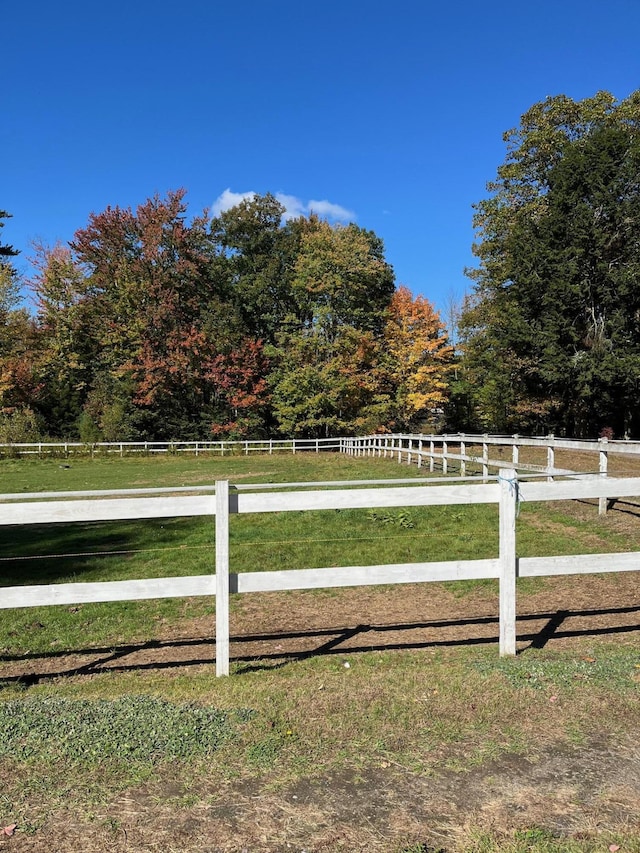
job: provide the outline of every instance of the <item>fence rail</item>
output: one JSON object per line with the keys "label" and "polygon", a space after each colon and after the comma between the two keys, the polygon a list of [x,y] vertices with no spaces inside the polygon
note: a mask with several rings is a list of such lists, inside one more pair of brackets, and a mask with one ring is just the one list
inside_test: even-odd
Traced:
{"label": "fence rail", "polygon": [[[507,469],[492,483],[469,482],[439,485],[438,481],[385,488],[371,488],[366,484],[333,484],[336,488],[307,491],[303,482],[291,490],[265,494],[263,486],[230,487],[227,480],[215,483],[215,495],[133,496],[85,498],[0,503],[1,525],[170,517],[202,515],[215,517],[215,558],[211,560],[215,574],[190,577],[9,587],[0,588],[0,608],[204,595],[216,597],[216,674],[229,674],[229,596],[233,593],[492,578],[499,579],[500,654],[513,655],[516,650],[516,577],[639,570],[640,553],[517,558],[516,519],[518,502],[639,496],[640,478],[567,480],[554,482],[519,482],[515,469]],[[328,567],[249,573],[233,573],[229,555],[229,518],[236,513],[260,513],[335,509],[425,506],[484,503],[499,505],[499,556],[491,559],[366,566]]]}
{"label": "fence rail", "polygon": [[37,457],[60,456],[67,458],[74,455],[93,456],[103,454],[124,456],[138,454],[142,455],[165,454],[173,455],[189,453],[198,456],[202,454],[226,455],[237,454],[247,455],[257,452],[271,454],[281,452],[295,453],[304,452],[318,452],[331,450],[342,451],[343,438],[317,439],[284,439],[185,441],[132,441],[87,443],[70,441],[50,442],[24,442],[0,443],[0,457],[39,456]]}

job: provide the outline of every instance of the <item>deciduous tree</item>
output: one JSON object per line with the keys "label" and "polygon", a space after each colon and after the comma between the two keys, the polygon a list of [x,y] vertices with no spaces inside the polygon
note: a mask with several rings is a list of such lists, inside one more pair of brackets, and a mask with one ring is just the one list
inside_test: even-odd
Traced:
{"label": "deciduous tree", "polygon": [[401,286],[395,292],[391,300],[389,314],[384,333],[384,360],[391,389],[395,425],[402,430],[409,430],[426,420],[437,421],[448,398],[449,375],[452,367],[453,347],[449,344],[444,325],[431,303],[421,296],[414,298],[408,288]]}

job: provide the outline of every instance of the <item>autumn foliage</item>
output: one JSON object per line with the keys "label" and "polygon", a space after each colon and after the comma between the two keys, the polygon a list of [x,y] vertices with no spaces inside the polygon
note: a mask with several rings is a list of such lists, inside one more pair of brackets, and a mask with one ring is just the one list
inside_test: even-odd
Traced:
{"label": "autumn foliage", "polygon": [[[0,407],[5,418],[18,415],[24,432],[87,440],[254,437],[277,433],[312,437],[381,429],[408,428],[435,416],[445,401],[452,354],[442,323],[429,302],[396,285],[379,237],[355,225],[334,226],[313,216],[284,222],[284,210],[273,196],[254,197],[214,218],[205,213],[188,221],[184,190],[149,199],[135,210],[112,207],[90,217],[68,246],[35,246],[35,275],[30,283],[36,308],[34,317],[14,306],[7,287],[0,334]],[[1,267],[7,283],[14,282],[5,260]]]}

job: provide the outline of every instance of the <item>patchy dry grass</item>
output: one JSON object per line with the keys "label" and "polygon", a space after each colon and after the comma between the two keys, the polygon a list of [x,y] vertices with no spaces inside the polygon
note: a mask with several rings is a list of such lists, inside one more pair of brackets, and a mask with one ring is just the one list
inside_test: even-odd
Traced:
{"label": "patchy dry grass", "polygon": [[[0,835],[0,847],[13,851],[191,851],[197,853],[373,851],[384,853],[605,853],[612,844],[623,853],[640,853],[640,752],[636,735],[640,722],[640,591],[631,572],[624,575],[529,580],[519,586],[518,657],[504,660],[497,657],[497,590],[495,582],[294,592],[235,597],[231,617],[232,677],[216,680],[213,659],[214,611],[205,600],[138,603],[17,611],[3,615],[0,672],[0,827],[18,824],[14,835]],[[381,554],[446,554],[491,553],[497,542],[494,516],[464,517],[456,507],[439,516],[397,511],[387,517],[334,513],[328,525],[283,527],[239,526],[231,533],[234,560],[266,569],[269,561],[361,561]],[[637,539],[637,517],[613,513],[599,520],[592,506],[563,504],[555,507],[523,506],[518,523],[521,548],[530,553],[628,549]],[[187,544],[211,546],[211,531],[151,528],[114,531],[139,550],[154,543],[172,549],[185,534]],[[75,573],[124,576],[142,566],[122,557],[110,564],[78,566]],[[180,549],[161,555],[167,562],[148,571],[201,571]],[[119,475],[149,486],[157,482],[147,468],[123,466]],[[67,548],[66,535],[85,535],[69,529],[54,543],[21,541],[25,550],[48,543]],[[398,476],[398,465],[374,461],[376,476]],[[306,456],[302,479],[329,479],[327,470],[312,469]],[[256,480],[263,461],[237,459]],[[40,579],[72,576],[50,565]],[[107,461],[103,479],[122,485]],[[299,539],[290,553],[279,543],[280,537]]]}

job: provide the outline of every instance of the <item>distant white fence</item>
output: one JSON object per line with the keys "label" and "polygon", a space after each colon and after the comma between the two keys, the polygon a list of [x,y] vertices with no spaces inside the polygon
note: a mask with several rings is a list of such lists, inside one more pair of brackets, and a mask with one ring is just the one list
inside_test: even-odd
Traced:
{"label": "distant white fence", "polygon": [[[416,463],[418,467],[428,466],[432,472],[437,461],[446,475],[449,465],[457,466],[462,476],[466,473],[468,464],[477,467],[486,479],[491,469],[516,468],[521,470],[546,474],[550,479],[556,476],[570,476],[578,472],[572,469],[557,468],[555,464],[555,450],[568,450],[594,454],[594,473],[607,474],[608,453],[640,456],[640,442],[625,441],[560,439],[552,435],[535,437],[460,434],[434,435],[412,434],[375,435],[343,439],[344,447],[343,452],[358,456],[376,456],[396,458],[400,462]],[[520,457],[520,450],[524,447],[532,447],[546,450],[546,465],[524,463]],[[491,447],[509,448],[511,460],[489,456]]]}
{"label": "distant white fence", "polygon": [[[457,466],[461,477],[466,476],[468,469],[478,471],[486,482],[490,472],[513,467],[520,471],[545,474],[550,481],[557,476],[571,476],[583,473],[570,469],[556,467],[555,450],[570,450],[594,454],[593,472],[607,477],[609,453],[640,456],[640,442],[623,440],[585,440],[558,438],[553,435],[530,437],[516,435],[458,434],[388,434],[353,437],[340,437],[309,439],[283,439],[188,441],[137,441],[83,443],[79,442],[40,442],[0,444],[0,456],[61,456],[65,458],[76,455],[116,455],[120,456],[165,454],[170,455],[190,454],[237,455],[334,451],[356,456],[385,456],[434,471],[437,464],[445,476],[450,467]],[[520,450],[525,447],[542,448],[546,453],[546,465],[521,461]],[[511,460],[492,457],[489,448],[510,449]],[[607,499],[599,500],[599,514],[607,512]]]}
{"label": "distant white fence", "polygon": [[[584,476],[584,472],[557,467],[555,461],[556,450],[574,451],[593,455],[593,465],[591,473],[595,476],[607,477],[609,453],[640,457],[640,442],[621,440],[585,440],[557,438],[553,435],[535,437],[487,435],[457,434],[424,435],[404,434],[363,436],[343,439],[342,452],[357,456],[375,456],[389,458],[427,468],[432,473],[438,466],[445,476],[451,468],[457,468],[461,476],[465,476],[470,469],[478,472],[486,482],[492,470],[497,471],[514,467],[520,471],[545,474],[549,481],[559,476]],[[543,449],[546,456],[546,465],[522,461],[520,451],[526,447]],[[509,449],[510,460],[491,456],[491,448],[498,448],[499,453]],[[599,514],[605,514],[607,510],[607,498],[601,498],[599,502]]]}
{"label": "distant white fence", "polygon": [[62,457],[79,456],[114,455],[122,457],[130,455],[166,455],[191,454],[198,456],[202,454],[224,455],[241,454],[247,455],[258,452],[269,454],[281,452],[293,453],[306,452],[318,452],[328,450],[342,451],[342,438],[317,439],[285,439],[186,441],[131,441],[86,443],[69,441],[47,442],[26,442],[0,443],[0,456],[8,457],[35,456],[39,457],[56,456]]}
{"label": "distant white fence", "polygon": [[[608,453],[640,456],[640,442],[621,440],[584,440],[557,438],[553,435],[530,437],[515,435],[459,434],[386,434],[352,437],[241,440],[181,441],[131,441],[86,443],[69,441],[0,443],[0,456],[56,456],[67,457],[75,455],[169,455],[190,454],[237,455],[334,451],[360,456],[377,455],[415,463],[420,467],[428,465],[432,472],[437,461],[445,475],[449,465],[457,465],[463,477],[468,464],[479,468],[486,479],[491,469],[514,467],[521,470],[544,473],[550,477],[574,474],[573,470],[558,468],[555,464],[555,450],[571,450],[594,454],[594,470],[606,475]],[[546,465],[523,463],[520,458],[520,450],[525,447],[543,448],[546,452]],[[490,456],[490,447],[510,448],[510,460]]]}
{"label": "distant white fence", "polygon": [[[494,483],[469,482],[444,484],[407,481],[400,485],[372,488],[372,483],[333,484],[331,489],[308,488],[327,484],[288,484],[292,488],[270,493],[274,486],[229,486],[228,481],[217,481],[214,494],[158,496],[140,495],[151,490],[129,490],[125,496],[70,500],[50,493],[51,500],[28,501],[24,495],[0,496],[0,525],[17,525],[194,516],[215,516],[215,574],[189,577],[8,587],[0,588],[0,608],[190,596],[216,596],[216,675],[229,674],[229,595],[233,593],[494,578],[499,580],[500,655],[516,654],[516,577],[639,570],[639,552],[519,558],[516,552],[516,518],[518,502],[639,496],[640,478],[611,479],[589,479],[549,482],[519,482],[515,469],[505,469]],[[231,514],[394,507],[476,504],[497,504],[499,508],[499,556],[489,559],[365,566],[332,567],[248,573],[232,573],[229,558],[229,519]]]}

